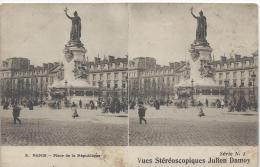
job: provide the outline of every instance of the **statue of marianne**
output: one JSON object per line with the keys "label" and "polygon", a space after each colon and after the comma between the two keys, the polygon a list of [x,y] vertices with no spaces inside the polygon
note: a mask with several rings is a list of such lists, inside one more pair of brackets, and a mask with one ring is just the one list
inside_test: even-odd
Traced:
{"label": "statue of marianne", "polygon": [[190,11],[191,11],[191,15],[196,19],[197,19],[197,23],[196,36],[196,41],[204,42],[206,41],[207,31],[207,25],[206,18],[203,14],[203,11],[201,11],[199,12],[199,16],[195,16],[193,12],[193,8],[191,8]]}
{"label": "statue of marianne", "polygon": [[67,12],[68,10],[66,7],[65,10],[64,9],[66,15],[70,20],[71,18],[72,24],[70,35],[70,41],[80,41],[81,33],[81,20],[79,16],[78,15],[77,11],[74,12],[74,17],[70,17]]}

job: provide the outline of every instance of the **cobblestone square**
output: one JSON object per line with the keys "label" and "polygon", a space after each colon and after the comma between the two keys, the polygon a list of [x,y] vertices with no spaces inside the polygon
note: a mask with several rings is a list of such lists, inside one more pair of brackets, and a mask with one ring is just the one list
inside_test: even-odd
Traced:
{"label": "cobblestone square", "polygon": [[199,112],[197,108],[179,109],[172,106],[168,107],[164,106],[159,110],[155,110],[154,108],[148,107],[146,115],[147,124],[139,124],[139,120],[137,110],[130,110],[129,113],[129,145],[136,146],[249,146],[247,145],[254,146],[258,144],[258,112],[227,112],[226,109],[206,108],[204,109],[206,116],[204,117],[198,117]]}
{"label": "cobblestone square", "polygon": [[49,145],[62,146],[102,146],[121,146],[128,145],[128,122],[127,113],[115,114],[102,114],[100,110],[91,110],[87,111],[82,109],[78,111],[80,117],[73,119],[72,116],[72,111],[68,109],[55,110],[51,110],[47,108],[37,108],[32,111],[25,108],[21,112],[21,116],[22,124],[13,124],[12,111],[8,110],[1,111],[1,131],[2,145],[6,145],[33,146],[38,145],[45,146]]}

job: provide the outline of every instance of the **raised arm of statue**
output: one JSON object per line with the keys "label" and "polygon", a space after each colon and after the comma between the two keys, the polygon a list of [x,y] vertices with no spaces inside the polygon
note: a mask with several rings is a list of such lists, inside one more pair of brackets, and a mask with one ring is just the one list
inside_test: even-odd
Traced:
{"label": "raised arm of statue", "polygon": [[191,15],[195,18],[197,19],[197,15],[196,17],[193,12],[193,8],[191,8],[190,11],[191,11]]}
{"label": "raised arm of statue", "polygon": [[65,9],[64,12],[65,10],[65,15],[70,19],[71,19],[73,18],[69,16],[67,12],[68,10],[66,7]]}

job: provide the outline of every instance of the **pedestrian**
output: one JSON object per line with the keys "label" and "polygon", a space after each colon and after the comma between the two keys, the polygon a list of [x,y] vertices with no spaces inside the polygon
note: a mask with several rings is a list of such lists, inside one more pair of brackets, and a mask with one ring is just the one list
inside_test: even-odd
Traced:
{"label": "pedestrian", "polygon": [[224,100],[221,100],[221,108],[223,109],[225,104]]}
{"label": "pedestrian", "polygon": [[12,112],[13,116],[14,122],[15,125],[17,120],[19,123],[20,124],[21,124],[21,120],[19,119],[21,108],[17,105],[19,104],[14,104],[13,109],[13,114]]}
{"label": "pedestrian", "polygon": [[235,104],[233,100],[231,100],[229,104],[229,108],[228,112],[234,112],[235,106]]}
{"label": "pedestrian", "polygon": [[58,109],[61,109],[61,100],[59,100],[58,99],[57,104]]}
{"label": "pedestrian", "polygon": [[98,106],[98,102],[97,99],[94,103],[94,107],[97,111]]}
{"label": "pedestrian", "polygon": [[206,107],[208,107],[208,99],[205,100]]}
{"label": "pedestrian", "polygon": [[139,118],[139,122],[141,125],[143,120],[144,121],[146,125],[147,121],[144,117],[145,117],[145,113],[147,109],[147,108],[144,107],[142,102],[140,102],[139,105],[138,112]]}
{"label": "pedestrian", "polygon": [[33,103],[30,99],[29,102],[28,106],[29,110],[33,110]]}
{"label": "pedestrian", "polygon": [[76,106],[75,102],[73,102],[71,108],[73,112],[72,118],[73,117],[75,120],[75,117],[79,117],[79,116],[77,112],[77,104]]}
{"label": "pedestrian", "polygon": [[200,117],[205,116],[205,114],[203,110],[203,105],[199,100],[198,105],[199,112],[198,116]]}
{"label": "pedestrian", "polygon": [[81,109],[82,107],[82,102],[80,98],[79,105]]}
{"label": "pedestrian", "polygon": [[6,101],[3,107],[4,110],[8,110],[9,106],[9,102],[7,101]]}

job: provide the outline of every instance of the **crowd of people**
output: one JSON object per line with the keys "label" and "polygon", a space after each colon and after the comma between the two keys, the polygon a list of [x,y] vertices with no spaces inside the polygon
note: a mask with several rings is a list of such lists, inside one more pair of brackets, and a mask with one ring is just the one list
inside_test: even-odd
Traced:
{"label": "crowd of people", "polygon": [[[240,97],[237,101],[234,97],[232,100],[217,99],[214,101],[211,100],[211,104],[207,98],[204,104],[202,102],[185,99],[179,100],[173,104],[179,108],[188,108],[188,106],[197,106],[199,110],[199,117],[205,116],[203,107],[215,107],[221,109],[228,108],[228,112],[232,112],[236,111],[238,112],[245,111],[252,108],[255,104],[246,101],[245,97]],[[127,101],[123,100],[119,100],[118,98],[114,98],[105,100],[103,99],[94,100],[90,100],[84,103],[80,99],[77,104],[73,102],[69,105],[73,112],[72,117],[74,118],[79,117],[78,111],[77,113],[78,108],[82,109],[91,110],[97,110],[99,107],[102,111],[102,113],[113,113],[128,112],[128,105]],[[26,107],[30,110],[33,110],[34,106],[40,104],[41,106],[47,103],[43,102],[35,104],[32,100],[24,100],[19,103],[16,101],[1,101],[4,110],[8,110],[11,106],[13,110],[13,114],[14,124],[17,120],[21,125],[21,120],[19,119],[21,108],[19,105]],[[138,109],[139,121],[141,125],[143,120],[146,125],[147,121],[145,118],[145,113],[147,109],[144,105],[143,101],[139,100],[133,100],[129,102],[129,109],[134,110],[136,106]],[[168,105],[173,102],[168,100],[165,103],[160,100],[156,99],[154,100],[149,100],[144,103],[154,108],[159,111],[161,105]],[[56,100],[53,105],[57,109],[61,109],[62,104],[62,100]],[[64,104],[68,104],[68,102],[64,100]]]}
{"label": "crowd of people", "polygon": [[6,100],[7,101],[2,101],[1,104],[3,106],[3,110],[7,110],[12,107],[19,105],[24,106],[22,107],[26,107],[30,110],[33,110],[34,106],[37,105],[43,105],[43,103],[39,104],[41,103],[38,104],[37,102],[37,104],[35,103],[31,100],[23,100],[19,102],[20,101],[14,100],[10,101]]}
{"label": "crowd of people", "polygon": [[[87,111],[88,110],[96,110],[100,108],[102,111],[102,113],[114,113],[127,112],[128,110],[128,104],[126,100],[120,100],[117,98],[112,98],[105,100],[101,99],[95,100],[90,100],[84,103],[81,99],[77,102],[79,103],[74,102],[70,103],[67,100],[63,101],[60,99],[55,100],[50,103],[49,102],[49,107],[53,108],[54,109],[61,109],[64,107],[70,107],[72,111],[72,117],[74,118],[79,117],[78,110],[79,108]],[[30,110],[33,110],[35,105],[44,105],[47,103],[35,103],[31,100],[23,100],[19,102],[14,100],[10,101],[6,100],[8,101],[2,101],[1,103],[3,107],[3,110],[13,109],[13,113],[14,123],[16,124],[17,120],[21,125],[21,120],[19,119],[21,108],[21,106]]]}

